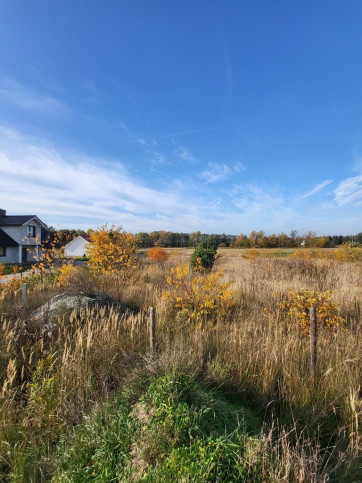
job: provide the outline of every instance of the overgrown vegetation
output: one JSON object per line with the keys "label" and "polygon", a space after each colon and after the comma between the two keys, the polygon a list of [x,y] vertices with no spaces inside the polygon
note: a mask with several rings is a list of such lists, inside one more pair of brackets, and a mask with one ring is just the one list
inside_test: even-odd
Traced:
{"label": "overgrown vegetation", "polygon": [[[360,304],[361,264],[354,258],[267,256],[259,250],[245,258],[239,251],[222,251],[211,271],[192,271],[189,266],[190,252],[174,250],[161,265],[146,257],[131,261],[126,278],[117,270],[90,270],[86,267],[69,267],[28,278],[29,290],[28,306],[23,306],[18,284],[0,284],[0,481],[22,482],[47,481],[196,481],[272,481],[351,482],[359,480],[361,440],[361,308]],[[91,293],[102,292],[133,310],[122,314],[115,308],[83,309],[59,317],[57,324],[50,328],[32,317],[32,311],[55,294],[68,290]],[[321,333],[318,342],[318,371],[314,381],[310,373],[306,310],[312,302],[320,303],[319,314],[327,313],[326,324],[334,327]],[[157,351],[149,355],[148,312],[149,306],[155,306],[157,317]]]}

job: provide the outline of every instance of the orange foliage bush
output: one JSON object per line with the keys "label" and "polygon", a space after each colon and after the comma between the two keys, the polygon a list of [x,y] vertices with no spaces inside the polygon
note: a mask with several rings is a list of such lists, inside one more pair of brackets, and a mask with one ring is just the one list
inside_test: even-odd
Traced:
{"label": "orange foliage bush", "polygon": [[148,253],[148,256],[151,260],[156,261],[162,262],[166,260],[167,258],[167,253],[165,249],[161,247],[157,246],[156,246],[152,248],[151,248]]}

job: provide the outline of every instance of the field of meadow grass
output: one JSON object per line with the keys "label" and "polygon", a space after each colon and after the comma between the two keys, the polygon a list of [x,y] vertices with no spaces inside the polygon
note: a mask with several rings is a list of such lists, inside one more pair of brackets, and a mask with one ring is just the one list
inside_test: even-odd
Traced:
{"label": "field of meadow grass", "polygon": [[[0,285],[0,481],[21,482],[86,482],[131,481],[159,482],[176,481],[193,482],[220,481],[261,482],[358,482],[361,475],[361,417],[362,413],[361,368],[361,249],[349,247],[338,250],[261,250],[220,249],[211,272],[193,272],[189,267],[191,249],[166,249],[167,257],[148,258],[145,252],[129,270],[103,272],[70,266],[30,278],[28,304],[23,306],[19,290],[21,281]],[[114,299],[114,306],[59,312],[50,331],[44,330],[44,322],[31,317],[32,312],[55,295],[64,291],[106,294]],[[309,329],[304,316],[311,304],[316,305],[319,319],[318,336],[317,371],[314,379],[310,373]],[[148,313],[150,306],[156,309],[156,351],[149,351]],[[129,307],[126,312],[119,310],[117,304]]]}

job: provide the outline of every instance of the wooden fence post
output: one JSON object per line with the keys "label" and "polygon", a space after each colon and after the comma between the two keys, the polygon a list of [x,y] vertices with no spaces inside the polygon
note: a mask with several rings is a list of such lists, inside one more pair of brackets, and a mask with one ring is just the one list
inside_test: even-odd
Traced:
{"label": "wooden fence post", "polygon": [[310,357],[311,373],[314,379],[316,374],[317,356],[317,325],[316,306],[312,306],[310,309]]}
{"label": "wooden fence post", "polygon": [[155,348],[156,343],[155,332],[155,309],[154,307],[150,307],[149,312],[149,329],[150,343],[150,347],[151,353],[153,353]]}
{"label": "wooden fence post", "polygon": [[28,293],[28,285],[29,284],[25,283],[23,284],[22,285],[22,290],[21,288],[22,294],[22,302],[25,307],[27,305]]}

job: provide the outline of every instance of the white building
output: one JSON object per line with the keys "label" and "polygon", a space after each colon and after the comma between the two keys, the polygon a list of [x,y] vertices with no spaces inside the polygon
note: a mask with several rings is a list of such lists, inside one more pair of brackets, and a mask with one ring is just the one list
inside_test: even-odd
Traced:
{"label": "white building", "polygon": [[86,256],[86,251],[89,244],[89,240],[88,242],[84,237],[80,236],[78,236],[70,242],[64,246],[64,256],[69,258],[74,257],[82,257]]}
{"label": "white building", "polygon": [[0,263],[18,263],[33,262],[39,260],[41,254],[42,232],[47,226],[35,215],[6,215],[6,210],[0,209]]}

